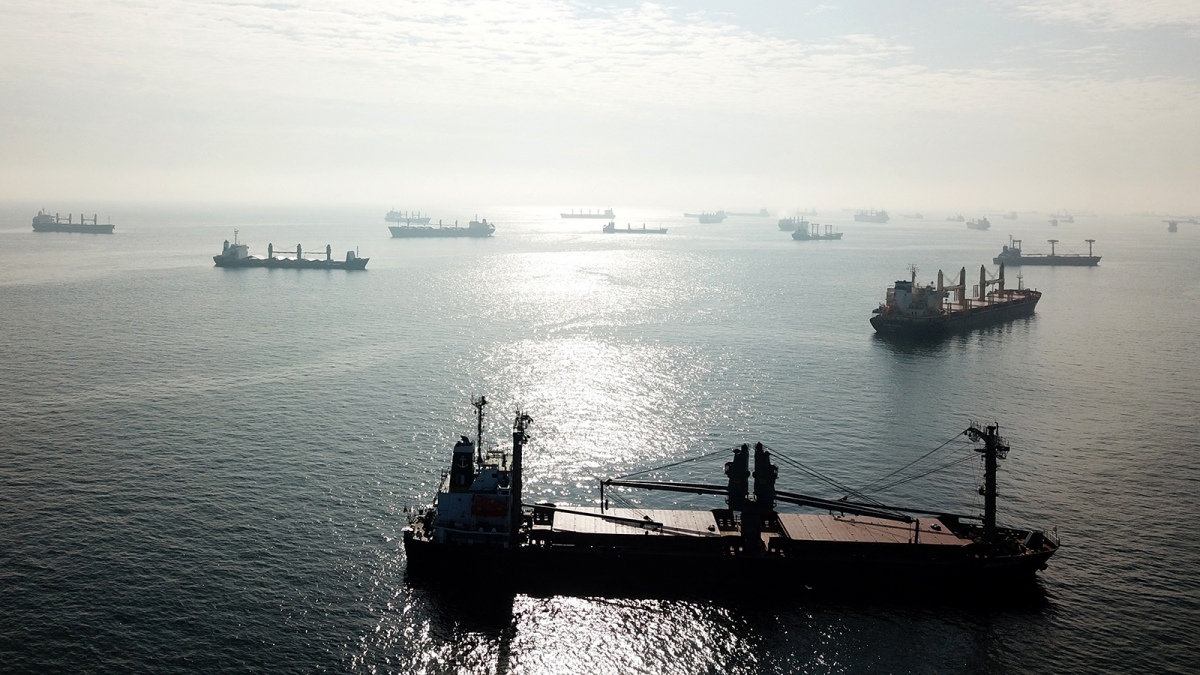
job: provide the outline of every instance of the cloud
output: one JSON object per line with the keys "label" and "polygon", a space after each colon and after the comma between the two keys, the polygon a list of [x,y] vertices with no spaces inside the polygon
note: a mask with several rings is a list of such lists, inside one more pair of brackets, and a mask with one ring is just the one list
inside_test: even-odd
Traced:
{"label": "cloud", "polygon": [[1021,15],[1049,23],[1067,22],[1081,25],[1085,27],[1111,31],[1166,26],[1185,26],[1194,30],[1200,27],[1200,5],[1190,0],[1141,0],[1135,3],[1124,0],[1010,0],[1001,3],[1011,7]]}

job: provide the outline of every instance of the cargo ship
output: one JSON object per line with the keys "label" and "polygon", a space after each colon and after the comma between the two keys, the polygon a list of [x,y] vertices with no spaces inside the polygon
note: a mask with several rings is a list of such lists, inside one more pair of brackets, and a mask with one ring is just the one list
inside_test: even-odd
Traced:
{"label": "cargo ship", "polygon": [[781,231],[793,232],[802,228],[807,229],[809,223],[806,219],[803,214],[794,216],[783,218],[778,221],[778,226]]}
{"label": "cargo ship", "polygon": [[[549,591],[583,588],[622,592],[716,594],[730,588],[768,589],[772,595],[828,591],[850,594],[869,587],[887,590],[956,588],[955,584],[975,584],[973,592],[1031,584],[1060,545],[1055,532],[1003,527],[997,523],[997,467],[1010,449],[996,427],[973,424],[961,433],[976,443],[984,464],[983,515],[887,505],[846,487],[848,498],[828,499],[778,489],[773,454],[792,464],[792,459],[760,443],[730,447],[723,485],[615,478],[599,481],[600,497],[590,505],[570,506],[544,502],[526,504],[522,471],[532,418],[518,409],[512,424],[511,446],[485,450],[483,440],[485,396],[471,400],[476,409],[476,439],[463,436],[453,445],[449,470],[443,473],[432,505],[412,510],[402,536],[409,579],[461,584],[485,572],[490,583]],[[708,509],[660,509],[640,507],[624,496],[633,488],[723,497],[725,504]],[[780,505],[791,511],[808,508],[816,513],[783,512]]]}
{"label": "cargo ship", "polygon": [[90,220],[81,213],[78,222],[74,221],[73,214],[68,214],[67,220],[63,221],[57,212],[52,216],[40,209],[38,213],[32,220],[32,229],[37,232],[68,232],[79,233],[112,234],[114,227],[111,223],[103,224],[98,224],[98,219],[95,213]]}
{"label": "cargo ship", "polygon": [[568,213],[560,213],[561,218],[590,219],[607,219],[611,220],[615,218],[615,214],[610,207],[602,212],[598,211],[590,211],[585,212],[581,211],[577,213],[573,210]]}
{"label": "cargo ship", "polygon": [[423,216],[418,212],[413,213],[407,212],[401,212],[391,209],[385,217],[385,221],[390,222],[405,223],[409,224],[422,225],[430,223],[431,217],[427,215]]}
{"label": "cargo ship", "polygon": [[971,330],[1032,315],[1041,293],[1035,290],[1024,288],[1019,277],[1017,289],[1005,288],[1005,266],[1001,264],[996,278],[990,278],[984,266],[980,267],[979,283],[970,298],[966,293],[966,268],[960,269],[959,284],[952,286],[945,285],[943,275],[939,269],[936,287],[931,283],[923,287],[916,283],[917,268],[911,268],[911,280],[896,280],[893,287],[887,290],[885,302],[874,310],[869,322],[880,335],[923,337],[935,337],[955,332]]}
{"label": "cargo ship", "polygon": [[986,230],[990,228],[990,223],[986,217],[982,217],[978,219],[973,219],[967,222],[967,226],[969,229],[982,230]]}
{"label": "cargo ship", "polygon": [[727,216],[726,212],[721,210],[714,212],[702,212],[697,217],[700,224],[711,224],[723,222]]}
{"label": "cargo ship", "polygon": [[324,269],[365,270],[369,258],[359,257],[355,251],[347,251],[345,260],[333,260],[332,251],[330,244],[325,247],[324,258],[305,258],[301,245],[297,244],[294,258],[277,257],[272,244],[268,244],[268,254],[266,258],[250,255],[248,246],[238,242],[238,231],[235,230],[235,238],[232,244],[227,240],[224,241],[222,253],[213,257],[216,266],[226,268],[253,268],[257,267],[295,269]]}
{"label": "cargo ship", "polygon": [[887,212],[883,210],[878,211],[872,210],[867,211],[860,211],[855,214],[854,219],[858,222],[867,222],[884,223],[888,222],[890,218]]}
{"label": "cargo ship", "polygon": [[946,218],[947,221],[952,222],[964,222],[965,218],[960,214],[955,214]]}
{"label": "cargo ship", "polygon": [[640,234],[665,234],[668,229],[663,227],[653,228],[649,228],[643,223],[641,228],[632,228],[627,222],[627,227],[623,229],[616,227],[615,222],[611,221],[602,228],[602,233],[617,233]]}
{"label": "cargo ship", "polygon": [[728,215],[742,217],[771,217],[769,212],[766,208],[762,208],[756,212],[728,212]]}
{"label": "cargo ship", "polygon": [[840,240],[843,233],[834,231],[832,225],[826,224],[822,232],[821,225],[802,220],[795,229],[792,234],[792,238],[797,241],[820,240]]}
{"label": "cargo ship", "polygon": [[440,220],[438,226],[409,224],[388,226],[393,238],[461,237],[489,237],[494,233],[495,227],[493,223],[489,223],[486,218],[481,220],[472,220],[467,227],[460,227],[457,220],[452,226],[443,226]]}
{"label": "cargo ship", "polygon": [[1085,240],[1089,246],[1088,255],[1070,253],[1064,254],[1056,254],[1055,245],[1060,241],[1056,239],[1047,240],[1051,245],[1051,253],[1023,253],[1021,240],[1014,239],[1010,236],[1008,245],[1003,247],[1001,253],[992,260],[996,264],[1002,264],[1010,266],[1035,265],[1072,266],[1097,266],[1102,256],[1093,255],[1092,246],[1096,240],[1092,239]]}

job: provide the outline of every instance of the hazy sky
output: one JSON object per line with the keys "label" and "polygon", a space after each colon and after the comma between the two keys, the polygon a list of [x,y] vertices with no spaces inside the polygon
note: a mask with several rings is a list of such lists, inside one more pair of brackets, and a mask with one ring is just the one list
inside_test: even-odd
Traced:
{"label": "hazy sky", "polygon": [[376,204],[423,210],[431,204],[687,205],[692,208],[794,207],[973,208],[1200,211],[1200,3],[1196,0],[1005,0],[965,2],[597,2],[548,0],[382,1],[0,0],[0,200],[188,200]]}

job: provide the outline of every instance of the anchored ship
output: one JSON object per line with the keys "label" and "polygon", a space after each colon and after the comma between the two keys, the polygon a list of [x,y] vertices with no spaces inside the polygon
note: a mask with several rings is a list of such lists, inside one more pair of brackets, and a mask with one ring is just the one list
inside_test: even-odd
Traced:
{"label": "anchored ship", "polygon": [[[485,450],[483,439],[485,396],[472,400],[477,416],[476,439],[463,436],[453,446],[449,471],[444,472],[432,505],[411,511],[403,536],[409,578],[451,582],[473,578],[484,570],[496,584],[553,589],[587,586],[620,592],[636,588],[659,592],[718,593],[729,587],[770,589],[771,593],[804,593],[810,590],[851,593],[863,587],[891,590],[971,583],[977,591],[1030,583],[1060,546],[1055,533],[997,525],[997,467],[1010,448],[995,426],[972,425],[961,433],[982,446],[974,448],[984,459],[984,513],[979,515],[887,505],[846,487],[847,499],[826,499],[778,489],[773,453],[790,464],[796,462],[760,443],[731,447],[723,485],[614,478],[601,481],[599,500],[586,507],[524,502],[523,462],[532,418],[518,409],[512,424],[511,446]],[[632,488],[724,497],[725,504],[706,510],[654,509],[630,504],[623,494]],[[812,513],[782,512],[779,505],[816,510]],[[610,501],[626,502],[630,508],[611,508]]]}
{"label": "anchored ship", "polygon": [[653,228],[647,228],[643,222],[641,229],[633,228],[627,223],[626,229],[616,228],[615,222],[611,221],[602,228],[602,233],[618,233],[641,234],[665,234],[668,229],[663,227]]}
{"label": "anchored ship", "polygon": [[276,257],[273,244],[268,244],[268,256],[264,258],[250,255],[248,246],[238,242],[238,231],[235,229],[235,238],[232,244],[227,240],[224,241],[222,253],[213,257],[216,266],[226,268],[243,268],[256,267],[298,269],[327,269],[364,270],[369,258],[358,257],[355,251],[347,251],[345,260],[333,260],[332,251],[330,244],[325,247],[324,258],[305,258],[301,245],[297,244],[294,258]]}
{"label": "anchored ship", "polygon": [[832,225],[826,224],[822,233],[821,225],[814,223],[809,223],[802,219],[792,233],[792,238],[797,241],[818,240],[840,240],[843,233],[834,231]]}
{"label": "anchored ship", "polygon": [[400,212],[392,209],[385,217],[385,221],[390,222],[405,223],[415,225],[421,225],[428,224],[432,218],[428,215],[422,216],[419,211],[414,213],[406,212]]}
{"label": "anchored ship", "polygon": [[779,229],[783,231],[792,232],[800,228],[807,228],[809,221],[806,220],[803,214],[802,214],[791,217],[781,218],[778,222]]}
{"label": "anchored ship", "polygon": [[872,210],[867,211],[860,211],[855,214],[854,219],[858,222],[869,222],[884,223],[888,222],[890,218],[886,211],[882,210],[878,211]]}
{"label": "anchored ship", "polygon": [[896,280],[893,287],[887,290],[885,302],[874,310],[870,322],[878,333],[888,335],[932,337],[974,329],[1032,315],[1041,295],[1039,291],[1024,288],[1019,276],[1017,289],[1005,288],[1004,267],[1001,263],[996,278],[990,278],[984,266],[980,267],[979,283],[971,297],[966,294],[966,268],[960,269],[959,284],[952,286],[945,285],[943,275],[939,269],[936,287],[931,283],[922,287],[916,283],[917,268],[911,268],[911,280]]}
{"label": "anchored ship", "polygon": [[37,232],[62,232],[112,234],[114,227],[111,223],[103,224],[98,224],[98,219],[95,213],[91,219],[86,218],[81,212],[78,222],[74,221],[73,214],[68,214],[67,220],[63,221],[58,213],[51,215],[40,209],[38,213],[33,219],[32,224],[33,230]]}
{"label": "anchored ship", "polygon": [[766,208],[762,208],[756,212],[728,212],[728,215],[742,217],[771,217],[769,212]]}
{"label": "anchored ship", "polygon": [[723,210],[713,212],[703,212],[697,216],[699,223],[704,224],[708,224],[719,223],[726,219],[727,215]]}
{"label": "anchored ship", "polygon": [[946,218],[947,221],[954,222],[964,222],[965,218],[960,214],[955,214]]}
{"label": "anchored ship", "polygon": [[457,220],[453,226],[443,226],[440,220],[437,226],[408,224],[389,226],[392,238],[458,237],[488,237],[494,233],[495,227],[493,223],[489,223],[486,219],[478,220],[472,220],[467,227],[459,227]]}
{"label": "anchored ship", "polygon": [[577,213],[573,210],[569,213],[560,213],[561,218],[574,218],[597,219],[612,219],[616,217],[610,207],[602,212],[598,211],[590,211],[585,212],[581,211]]}
{"label": "anchored ship", "polygon": [[993,263],[1011,266],[1037,265],[1097,266],[1102,256],[1094,256],[1092,252],[1093,239],[1085,239],[1089,246],[1088,255],[1070,253],[1058,255],[1055,251],[1055,245],[1060,241],[1056,239],[1047,240],[1051,245],[1051,253],[1023,253],[1021,240],[1014,239],[1010,236],[1008,245],[1004,246],[1001,253],[994,258]]}
{"label": "anchored ship", "polygon": [[986,217],[982,217],[978,219],[973,219],[967,222],[967,226],[969,229],[986,230],[990,228],[990,223]]}

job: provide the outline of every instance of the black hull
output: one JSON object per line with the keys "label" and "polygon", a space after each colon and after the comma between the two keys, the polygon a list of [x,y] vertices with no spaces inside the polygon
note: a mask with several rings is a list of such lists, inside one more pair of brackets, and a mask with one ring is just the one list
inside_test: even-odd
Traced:
{"label": "black hull", "polygon": [[521,546],[511,550],[491,547],[437,544],[405,533],[404,543],[409,578],[433,581],[467,578],[485,568],[491,578],[509,580],[516,589],[551,592],[568,588],[601,592],[713,594],[740,587],[769,588],[771,593],[844,592],[903,593],[915,589],[924,594],[947,588],[946,583],[991,587],[1032,584],[1054,551],[1049,549],[1023,555],[979,556],[964,547],[941,552],[920,545],[867,547],[824,542],[807,542],[794,545],[784,554],[737,555],[719,552],[680,552],[651,546],[644,549],[577,546]]}
{"label": "black hull", "polygon": [[1008,266],[1097,266],[1102,256],[1048,255],[1044,256],[1034,255],[1023,255],[1007,257],[998,256],[993,259],[994,264],[1003,264]]}
{"label": "black hull", "polygon": [[346,270],[351,271],[364,270],[370,258],[356,258],[350,261],[303,260],[285,259],[269,259],[247,258],[237,260],[217,255],[213,258],[217,267],[228,268],[258,268],[281,269],[315,269]]}
{"label": "black hull", "polygon": [[884,315],[876,315],[869,320],[876,332],[885,335],[910,336],[935,336],[968,331],[1031,316],[1041,295],[1038,291],[1029,291],[1028,297],[999,304],[962,311],[957,311],[933,317],[896,317]]}
{"label": "black hull", "polygon": [[60,223],[58,224],[34,225],[32,229],[36,232],[57,232],[80,233],[103,234],[113,234],[114,225],[108,224],[93,225],[89,224],[77,225]]}

